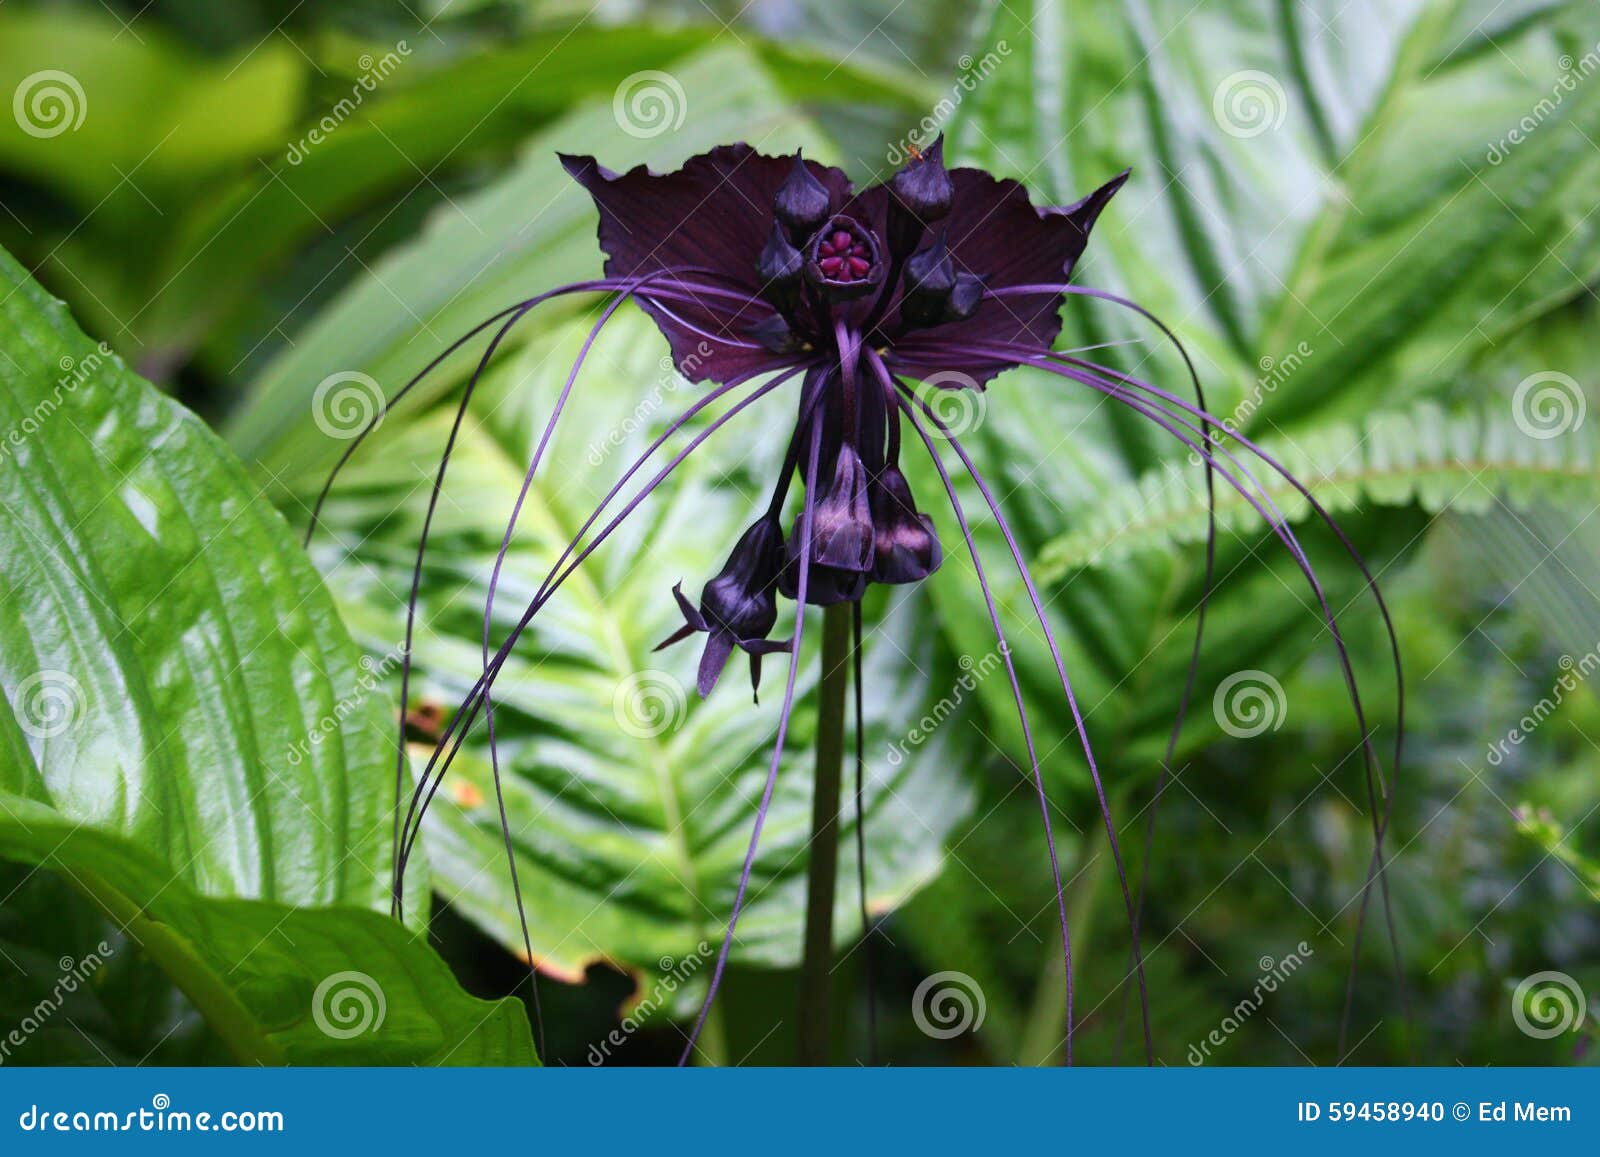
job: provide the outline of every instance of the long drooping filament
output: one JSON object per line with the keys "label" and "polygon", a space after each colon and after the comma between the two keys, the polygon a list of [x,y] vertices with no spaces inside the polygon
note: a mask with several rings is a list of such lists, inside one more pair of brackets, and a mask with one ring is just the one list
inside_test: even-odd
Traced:
{"label": "long drooping filament", "polygon": [[968,550],[996,639],[997,649],[1005,666],[1027,751],[1041,815],[1051,868],[1061,934],[1066,991],[1065,1062],[1070,1065],[1073,1059],[1074,1023],[1074,999],[1070,933],[1059,861],[1050,814],[1050,807],[1023,696],[999,614],[979,552],[954,484],[937,452],[931,436],[918,420],[914,410],[896,390],[893,380],[878,352],[868,349],[864,353],[881,389],[885,405],[899,406],[921,439],[940,477]]}
{"label": "long drooping filament", "polygon": [[[1316,594],[1335,646],[1362,737],[1374,846],[1358,918],[1357,947],[1371,888],[1376,881],[1382,898],[1400,997],[1406,1003],[1403,971],[1381,850],[1394,803],[1393,793],[1384,784],[1382,805],[1378,799],[1382,773],[1370,744],[1371,737],[1343,640],[1320,586],[1285,517],[1253,474],[1228,450],[1205,440],[1205,428],[1153,404],[1139,402],[1134,390],[1151,395],[1209,425],[1219,426],[1218,420],[1168,392],[1110,370],[1071,358],[1030,352],[1023,361],[1090,386],[1126,404],[1154,422],[1213,465],[1256,510],[1283,541]],[[1403,751],[1403,681],[1396,632],[1375,578],[1346,535],[1307,487],[1270,455],[1242,435],[1232,435],[1238,442],[1282,477],[1303,497],[1322,521],[1329,526],[1360,569],[1379,608],[1388,632],[1397,681],[1397,731],[1393,775]],[[1263,507],[1220,464],[1213,446],[1261,490],[1268,506]],[[1353,993],[1353,976],[1359,957],[1353,954],[1345,1010],[1341,1020],[1340,1051],[1342,1056]],[[984,352],[992,356],[996,351],[985,347]],[[1186,437],[1175,425],[1190,431]]]}
{"label": "long drooping filament", "polygon": [[793,709],[798,670],[801,662],[803,632],[811,567],[811,547],[817,498],[816,487],[823,430],[823,414],[820,407],[810,419],[810,438],[800,530],[802,545],[798,559],[795,624],[784,696],[774,748],[753,825],[726,931],[717,958],[706,996],[679,1060],[680,1067],[690,1060],[721,983],[744,902],[760,838],[774,790]]}

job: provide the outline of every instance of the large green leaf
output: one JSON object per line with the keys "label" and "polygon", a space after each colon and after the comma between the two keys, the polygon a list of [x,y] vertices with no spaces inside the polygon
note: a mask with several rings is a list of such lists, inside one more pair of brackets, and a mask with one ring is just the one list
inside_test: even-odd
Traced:
{"label": "large green leaf", "polygon": [[[690,592],[714,572],[773,479],[795,397],[792,388],[765,400],[704,446],[535,621],[496,687],[496,728],[534,953],[551,972],[574,977],[593,960],[651,969],[662,956],[681,960],[722,935],[773,743],[786,657],[768,658],[761,706],[751,706],[746,664],[736,658],[713,696],[702,704],[692,690],[699,649],[690,643],[655,655],[651,649],[681,622],[669,590],[680,579]],[[422,585],[413,708],[451,709],[466,696],[481,667],[481,621],[488,575],[529,456],[589,325],[585,320],[538,340],[492,375],[453,459]],[[970,671],[999,680],[993,654],[953,663],[916,624],[929,609],[916,597],[896,601],[883,625],[870,627],[868,653],[868,865],[873,905],[887,909],[939,868],[945,836],[972,804],[964,769],[983,748],[969,727],[942,714],[931,743],[905,741],[926,700],[971,697],[958,681]],[[662,366],[666,348],[642,314],[614,319],[593,352],[530,497],[497,595],[494,638],[504,638],[554,560],[609,485],[695,394]],[[377,653],[397,639],[423,500],[417,481],[433,469],[452,414],[442,409],[421,420],[392,416],[346,474],[324,518],[331,542],[316,554],[357,633]],[[426,838],[440,893],[510,947],[522,949],[481,725],[429,815]],[[738,958],[779,964],[797,960],[810,810],[811,710],[806,704],[795,719],[757,865],[750,906],[739,926]],[[838,924],[842,936],[856,926],[852,887],[840,886]],[[815,618],[800,686],[802,699],[814,682]],[[843,831],[845,880],[853,874],[852,824]]]}
{"label": "large green leaf", "polygon": [[298,908],[270,901],[204,898],[158,859],[111,835],[67,819],[51,807],[6,793],[0,795],[0,855],[51,869],[99,906],[117,927],[116,943],[81,944],[46,966],[85,982],[116,953],[134,951],[158,964],[200,1013],[237,1062],[249,1064],[535,1064],[526,1012],[517,1000],[483,1001],[466,995],[427,943],[395,920],[368,910],[346,907]]}
{"label": "large green leaf", "polygon": [[0,667],[8,708],[0,718],[0,788],[51,806],[62,818],[128,837],[172,865],[175,879],[207,894],[250,896],[292,903],[383,904],[389,859],[384,687],[364,665],[283,519],[257,496],[235,459],[195,418],[145,384],[78,330],[9,257],[1,257],[0,418],[6,431],[0,473]]}
{"label": "large green leaf", "polygon": [[[1211,409],[1248,429],[1312,437],[1319,452],[1344,452],[1314,424],[1336,416],[1350,422],[1404,400],[1510,393],[1524,372],[1496,359],[1506,334],[1579,294],[1600,265],[1589,191],[1600,170],[1590,139],[1600,130],[1600,92],[1562,83],[1600,39],[1600,18],[1589,4],[1524,4],[1512,18],[1483,3],[1425,3],[1288,6],[1254,0],[1200,6],[1140,0],[1109,10],[1073,0],[992,5],[982,41],[998,64],[962,107],[953,140],[958,156],[1021,175],[1045,197],[1066,200],[1130,163],[1136,175],[1102,220],[1080,280],[1126,293],[1163,314],[1198,357]],[[1030,555],[1065,535],[1131,546],[1154,515],[1138,477],[1184,463],[1184,451],[1111,402],[1048,375],[1015,371],[994,385],[972,447],[1006,501]],[[1181,680],[1198,580],[1197,549],[1176,555],[1144,553],[1059,582],[1047,593],[1072,666],[1092,702],[1091,735],[1114,747],[1156,740],[1164,727],[1148,692]],[[1225,589],[1214,607],[1209,638],[1221,673],[1261,664],[1262,641],[1318,631],[1294,573],[1262,564],[1283,552],[1244,525],[1223,531]],[[1074,302],[1066,342],[1139,341],[1093,355],[1185,394],[1183,368],[1149,328],[1107,304]],[[1358,544],[1384,558],[1383,538],[1403,547],[1424,524],[1415,514],[1364,507],[1341,513]],[[1555,451],[1513,430],[1501,457],[1535,462]],[[935,586],[951,634],[970,630],[962,597]],[[1022,657],[1036,695],[1052,695],[1053,670]],[[1325,581],[1343,582],[1351,564],[1314,555]],[[1013,580],[1000,591],[1021,616],[1031,613]],[[1515,130],[1522,143],[1493,150]]]}
{"label": "large green leaf", "polygon": [[[97,903],[189,999],[237,1059],[251,1061],[432,1063],[531,1059],[526,1023],[518,1005],[487,1006],[467,998],[417,934],[376,911],[388,897],[390,781],[383,668],[364,665],[320,582],[280,516],[252,490],[239,464],[199,422],[89,341],[8,256],[0,256],[1,419],[5,424],[0,484],[0,679],[7,709],[0,717],[0,856],[49,868]],[[347,1033],[351,982],[388,1018],[365,1033]]]}

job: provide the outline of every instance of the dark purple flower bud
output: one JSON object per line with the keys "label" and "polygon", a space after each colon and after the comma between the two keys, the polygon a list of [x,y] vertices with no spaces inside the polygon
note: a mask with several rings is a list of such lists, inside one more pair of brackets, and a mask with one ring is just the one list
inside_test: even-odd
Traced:
{"label": "dark purple flower bud", "polygon": [[904,280],[905,292],[901,305],[902,317],[908,325],[925,327],[935,325],[946,319],[946,307],[956,282],[956,272],[942,230],[932,245],[914,254],[907,262]]}
{"label": "dark purple flower bud", "polygon": [[890,252],[898,257],[913,251],[926,226],[949,215],[954,199],[954,185],[943,163],[943,138],[941,134],[928,149],[912,157],[888,182],[890,193],[887,224]]}
{"label": "dark purple flower bud", "polygon": [[983,277],[969,273],[964,272],[956,274],[955,283],[947,300],[943,321],[961,321],[971,317],[977,310],[983,299],[986,289]]}
{"label": "dark purple flower bud", "polygon": [[773,641],[765,638],[777,621],[776,596],[779,574],[785,557],[781,530],[775,520],[766,517],[749,528],[737,543],[722,571],[705,586],[698,609],[686,599],[678,583],[673,591],[686,624],[655,649],[659,650],[700,631],[708,635],[698,672],[697,688],[702,696],[711,694],[735,646],[751,655],[752,690],[759,686],[761,656],[790,648],[790,641]]}
{"label": "dark purple flower bud", "polygon": [[792,230],[796,237],[807,237],[828,217],[831,205],[827,189],[810,171],[797,150],[792,170],[778,190],[774,207],[777,218]]}
{"label": "dark purple flower bud", "polygon": [[890,180],[889,186],[895,200],[925,225],[948,216],[954,199],[953,183],[943,163],[943,138],[942,133],[928,149],[910,159]]}
{"label": "dark purple flower bud", "polygon": [[770,236],[757,261],[757,272],[765,286],[791,285],[799,280],[804,266],[804,259],[800,251],[791,244],[778,223],[774,221]]}
{"label": "dark purple flower bud", "polygon": [[930,518],[918,512],[907,481],[897,466],[887,466],[874,482],[871,503],[874,522],[875,561],[871,581],[887,584],[900,584],[920,581],[937,570],[942,561],[942,548]]}
{"label": "dark purple flower bud", "polygon": [[832,483],[815,504],[811,558],[818,564],[853,571],[869,572],[873,564],[873,526],[866,471],[854,444],[845,441],[839,448]]}
{"label": "dark purple flower bud", "polygon": [[777,354],[788,354],[803,348],[803,342],[783,316],[774,314],[747,328],[746,334],[770,352]]}
{"label": "dark purple flower bud", "polygon": [[[806,603],[813,606],[826,606],[844,602],[858,602],[864,595],[871,577],[863,572],[813,564],[809,569]],[[786,599],[798,600],[798,551],[795,545],[799,537],[797,533],[791,537],[785,565],[779,579],[779,591]]]}
{"label": "dark purple flower bud", "polygon": [[740,538],[723,569],[703,590],[700,611],[710,629],[723,631],[740,640],[763,638],[772,629],[777,617],[774,587],[783,558],[783,534],[775,519],[763,518],[751,526]]}
{"label": "dark purple flower bud", "polygon": [[883,280],[884,274],[878,242],[873,234],[848,217],[836,216],[827,222],[811,240],[805,265],[806,276],[829,300],[837,302],[857,299],[874,290]]}

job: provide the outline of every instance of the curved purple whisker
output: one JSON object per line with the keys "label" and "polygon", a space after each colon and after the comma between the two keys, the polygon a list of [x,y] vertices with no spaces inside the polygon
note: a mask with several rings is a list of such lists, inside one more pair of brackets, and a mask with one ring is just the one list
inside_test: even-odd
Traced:
{"label": "curved purple whisker", "polygon": [[1042,629],[1059,677],[1090,773],[1121,889],[1130,927],[1141,1006],[1147,1064],[1153,1063],[1153,1043],[1151,1035],[1148,994],[1134,903],[1121,853],[1120,846],[1100,772],[1088,738],[1085,722],[1045,609],[1027,563],[998,501],[980,470],[960,442],[926,401],[916,396],[906,383],[898,382],[901,394],[917,405],[951,445],[982,495],[1006,542]]}
{"label": "curved purple whisker", "polygon": [[[735,416],[789,380],[793,371],[766,383],[718,417],[679,451],[557,575],[560,561],[552,567],[549,575],[489,664],[488,677],[480,675],[436,741],[413,795],[405,826],[410,835],[402,847],[398,871],[402,875],[425,813],[480,710],[482,689],[496,678],[524,630],[559,588],[692,452]],[[662,443],[703,407],[737,386],[731,383],[678,419],[631,467],[606,498],[607,504]],[[562,560],[572,553],[582,536],[582,530],[563,552]],[[594,523],[594,515],[584,523],[585,530]]]}
{"label": "curved purple whisker", "polygon": [[801,520],[802,547],[798,557],[795,624],[783,703],[771,760],[753,825],[726,931],[720,948],[706,995],[678,1063],[680,1067],[686,1065],[692,1055],[720,986],[747,891],[760,836],[770,807],[793,709],[797,677],[802,651],[802,641],[811,565],[813,529],[817,499],[816,488],[823,429],[819,412],[811,421],[811,435]]}
{"label": "curved purple whisker", "polygon": [[1074,1022],[1074,999],[1070,936],[1064,891],[1047,796],[1023,696],[998,611],[978,549],[953,482],[938,453],[932,438],[908,402],[896,391],[891,375],[876,351],[868,349],[864,353],[878,380],[886,403],[898,406],[920,438],[940,477],[970,555],[1006,671],[1022,729],[1040,809],[1050,861],[1062,941],[1066,991],[1066,1012],[1065,1063],[1069,1066],[1073,1061]]}
{"label": "curved purple whisker", "polygon": [[1398,993],[1404,1005],[1407,1001],[1382,848],[1393,809],[1393,794],[1386,791],[1381,808],[1373,777],[1377,762],[1370,743],[1371,731],[1366,722],[1346,650],[1333,613],[1308,561],[1281,511],[1257,478],[1225,448],[1221,452],[1257,487],[1272,510],[1271,514],[1208,452],[1179,430],[1179,425],[1198,435],[1198,429],[1188,421],[1141,401],[1127,390],[1086,377],[1080,380],[1146,416],[1200,456],[1210,459],[1219,473],[1238,491],[1283,541],[1315,592],[1337,651],[1362,736],[1369,803],[1373,827],[1374,845],[1357,920],[1357,936],[1352,948],[1351,973],[1347,985],[1347,1004],[1341,1020],[1340,1053],[1342,1060],[1355,975],[1359,962],[1360,933],[1373,883],[1378,883],[1396,969]]}
{"label": "curved purple whisker", "polygon": [[[386,414],[446,360],[470,340],[501,319],[558,297],[587,292],[610,292],[624,289],[639,280],[626,278],[602,278],[568,284],[513,304],[483,320],[456,339],[401,387],[349,442],[330,471],[314,504],[303,543],[309,546],[319,522],[321,512],[336,480],[345,465]],[[690,271],[703,276],[726,277],[717,271],[690,267],[675,267],[662,272],[674,278]],[[746,295],[703,284],[699,292],[744,301],[749,300]]]}

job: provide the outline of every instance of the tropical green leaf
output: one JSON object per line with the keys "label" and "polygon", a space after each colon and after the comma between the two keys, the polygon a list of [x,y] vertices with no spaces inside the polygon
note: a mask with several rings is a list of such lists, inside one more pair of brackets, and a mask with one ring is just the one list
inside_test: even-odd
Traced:
{"label": "tropical green leaf", "polygon": [[338,614],[282,517],[257,495],[239,464],[198,420],[128,371],[115,356],[92,344],[9,256],[0,255],[0,430],[0,677],[7,705],[0,715],[0,788],[50,807],[62,819],[128,838],[171,866],[173,880],[206,895],[246,896],[286,903],[384,906],[388,891],[392,781],[386,742],[387,690],[379,673],[362,665]]}
{"label": "tropical green leaf", "polygon": [[517,1000],[484,1001],[468,996],[419,933],[371,910],[348,907],[295,908],[273,901],[205,898],[163,863],[124,840],[69,820],[49,806],[5,792],[0,795],[0,856],[51,869],[99,906],[118,928],[117,940],[79,946],[54,967],[83,983],[117,952],[136,952],[157,963],[196,1008],[236,1062],[244,1064],[304,1064],[471,1065],[536,1063],[525,1010]]}

